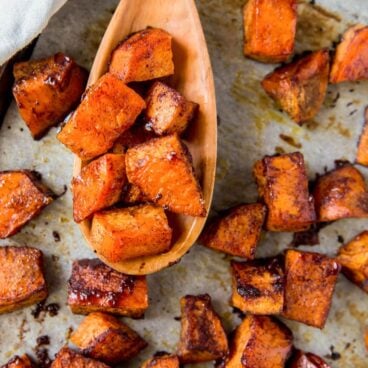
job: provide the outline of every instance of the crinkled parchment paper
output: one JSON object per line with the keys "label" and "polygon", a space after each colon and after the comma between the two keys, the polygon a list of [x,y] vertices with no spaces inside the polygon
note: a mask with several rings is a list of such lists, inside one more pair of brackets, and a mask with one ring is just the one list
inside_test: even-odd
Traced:
{"label": "crinkled parchment paper", "polygon": [[[241,8],[244,0],[197,0],[212,60],[217,91],[219,121],[218,160],[217,180],[212,213],[237,203],[256,200],[256,190],[251,171],[254,161],[266,154],[299,150],[305,155],[310,178],[334,166],[334,159],[354,160],[357,140],[363,124],[363,111],[368,90],[368,83],[349,84],[329,86],[327,98],[321,111],[312,122],[300,127],[279,111],[261,89],[259,82],[274,66],[264,65],[245,59],[242,55],[242,25]],[[42,249],[46,257],[46,267],[50,293],[47,303],[60,303],[60,310],[57,316],[52,317],[48,315],[35,319],[31,314],[32,307],[10,314],[0,316],[0,364],[16,353],[33,353],[37,337],[46,334],[50,336],[49,353],[51,357],[66,341],[72,328],[76,327],[83,317],[71,314],[66,304],[66,286],[72,259],[92,256],[71,216],[71,194],[69,190],[19,233],[1,244],[29,245]],[[157,350],[174,351],[179,336],[179,297],[188,293],[210,293],[215,307],[222,317],[228,332],[241,321],[227,304],[230,294],[229,257],[195,245],[179,264],[149,277],[150,307],[143,320],[124,320],[142,334],[151,345],[139,358],[125,366],[134,367]],[[322,331],[294,322],[285,321],[293,329],[296,345],[326,357],[331,366],[336,368],[367,367],[368,358],[363,346],[363,332],[368,322],[368,296],[340,275],[326,328]],[[33,57],[46,56],[58,51],[66,52],[86,67],[90,67],[99,42],[117,1],[70,0],[52,20],[40,38]],[[57,193],[62,193],[65,185],[70,185],[73,157],[55,138],[56,128],[38,143],[32,140],[13,103],[1,128],[0,135],[0,170],[26,168],[39,171],[48,185]],[[304,2],[299,5],[299,20],[297,38],[297,51],[329,47],[349,25],[357,22],[368,23],[368,2],[359,0],[321,0],[316,2],[329,12]],[[346,241],[367,227],[367,220],[342,220],[324,228],[320,234],[321,246],[303,248],[334,255],[342,238]],[[264,233],[256,256],[273,255],[285,248],[291,241],[291,234]],[[291,137],[287,142],[280,138],[280,134]],[[361,169],[367,178],[368,171]]]}

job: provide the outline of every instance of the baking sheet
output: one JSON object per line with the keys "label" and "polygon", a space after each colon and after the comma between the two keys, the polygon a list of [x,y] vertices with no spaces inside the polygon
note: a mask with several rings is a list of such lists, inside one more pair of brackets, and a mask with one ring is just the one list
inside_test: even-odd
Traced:
{"label": "baking sheet", "polygon": [[[310,178],[334,165],[334,160],[341,159],[354,160],[356,144],[363,122],[363,111],[368,90],[368,83],[329,86],[327,97],[322,110],[313,121],[302,127],[292,123],[285,114],[276,110],[273,103],[261,90],[259,83],[263,76],[275,67],[254,62],[242,56],[242,25],[241,10],[244,0],[198,0],[197,3],[208,43],[214,71],[217,94],[219,121],[218,164],[213,213],[240,202],[256,201],[256,189],[251,173],[253,162],[266,154],[299,150],[304,154]],[[92,256],[71,216],[71,194],[69,190],[47,208],[18,234],[0,243],[36,246],[44,252],[50,293],[47,303],[59,303],[59,313],[53,317],[43,312],[37,320],[30,314],[34,307],[0,316],[0,363],[4,363],[15,354],[28,353],[34,356],[37,336],[48,334],[52,343],[47,347],[50,357],[66,342],[71,330],[79,324],[83,317],[71,314],[66,304],[66,283],[70,273],[71,259]],[[230,294],[229,257],[195,245],[179,264],[149,277],[150,306],[143,320],[124,319],[127,323],[144,336],[150,346],[133,362],[123,366],[134,367],[158,350],[174,351],[179,335],[179,297],[185,294],[210,293],[216,309],[222,317],[228,332],[241,321],[227,304]],[[368,321],[368,296],[340,275],[326,328],[322,331],[295,322],[285,321],[293,330],[296,346],[323,355],[333,368],[368,367],[368,357],[363,346],[363,333]],[[52,20],[37,44],[33,57],[42,57],[58,51],[64,51],[86,67],[90,67],[99,42],[118,1],[70,0]],[[46,183],[57,193],[61,193],[71,180],[73,157],[55,138],[56,128],[38,143],[32,140],[13,103],[0,130],[0,170],[27,168],[41,172]],[[368,23],[368,2],[357,0],[322,0],[313,5],[302,2],[299,6],[299,19],[296,51],[329,47],[350,23]],[[348,240],[367,227],[367,220],[341,220],[320,231],[321,244],[312,249],[334,255],[339,245],[338,238]],[[264,233],[257,251],[257,257],[276,254],[291,242],[291,234]],[[292,145],[281,139],[280,134],[293,137]],[[361,168],[367,180],[368,170]],[[213,364],[198,364],[197,367],[205,367]],[[319,5],[332,13],[321,10]]]}

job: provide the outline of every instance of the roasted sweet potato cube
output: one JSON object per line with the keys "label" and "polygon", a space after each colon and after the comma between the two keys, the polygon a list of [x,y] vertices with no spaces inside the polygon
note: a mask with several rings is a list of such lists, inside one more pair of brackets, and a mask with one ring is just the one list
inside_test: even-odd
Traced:
{"label": "roasted sweet potato cube", "polygon": [[6,238],[16,233],[29,221],[38,215],[42,210],[45,207],[53,201],[53,194],[46,186],[41,183],[39,174],[26,170],[18,171],[6,171],[0,172],[0,238]]}
{"label": "roasted sweet potato cube", "polygon": [[114,270],[97,259],[81,259],[73,262],[71,276],[69,280],[68,295],[68,303],[73,313],[82,314],[98,311],[138,318],[142,317],[145,311],[148,307],[148,294],[146,277],[126,275]]}
{"label": "roasted sweet potato cube", "polygon": [[82,355],[75,352],[67,347],[64,347],[56,354],[55,359],[51,365],[51,368],[109,368],[109,366],[103,363],[96,360],[85,357]]}
{"label": "roasted sweet potato cube", "polygon": [[178,358],[176,355],[162,354],[156,354],[154,357],[144,362],[141,368],[178,368],[180,367],[180,363]]}
{"label": "roasted sweet potato cube", "polygon": [[127,204],[137,204],[142,203],[149,202],[149,200],[143,193],[139,188],[138,186],[132,184],[128,184],[125,191],[124,192],[122,197],[122,201]]}
{"label": "roasted sweet potato cube", "polygon": [[308,229],[315,220],[315,215],[313,199],[309,194],[308,187],[308,180],[304,163],[303,155],[298,152],[273,156],[266,156],[254,165],[253,173],[257,182],[259,195],[260,199],[264,201],[268,209],[266,221],[266,229],[270,231],[299,232]]}
{"label": "roasted sweet potato cube", "polygon": [[258,259],[253,261],[243,262],[231,261],[232,279],[232,295],[231,302],[233,306],[246,313],[268,315],[281,313],[283,309],[284,297],[284,276],[282,259],[278,258],[269,258],[265,259]]}
{"label": "roasted sweet potato cube", "polygon": [[283,323],[271,317],[265,316],[248,315],[237,328],[231,343],[230,352],[229,356],[225,362],[224,367],[229,368],[284,368],[285,364],[291,353],[292,347],[292,333]]}
{"label": "roasted sweet potato cube", "polygon": [[328,83],[329,67],[329,51],[325,49],[308,54],[289,64],[277,68],[263,79],[261,83],[267,94],[276,101],[279,106],[297,123],[301,123],[308,120],[312,119],[319,111],[325,98]]}
{"label": "roasted sweet potato cube", "polygon": [[41,251],[37,249],[28,247],[2,246],[0,250],[0,313],[7,313],[39,302],[45,299],[48,294],[46,282],[43,273],[43,256]]}
{"label": "roasted sweet potato cube", "polygon": [[285,261],[285,294],[283,316],[289,319],[295,320],[318,328],[323,328],[325,324],[329,311],[336,282],[340,269],[339,264],[333,259],[318,253],[304,252],[293,250],[287,250]]}
{"label": "roasted sweet potato cube", "polygon": [[153,84],[148,93],[146,101],[147,107],[145,111],[145,118],[148,124],[156,134],[161,135],[173,134],[174,133],[180,134],[184,132],[188,124],[193,118],[198,107],[196,103],[189,101],[176,90],[161,82],[158,81]]}
{"label": "roasted sweet potato cube", "polygon": [[166,252],[170,249],[171,245],[172,230],[169,226],[165,212],[162,208],[147,204],[126,208],[105,211],[96,213],[93,218],[91,232],[91,237],[93,246],[96,251],[110,262],[117,262],[143,256],[155,255]]}
{"label": "roasted sweet potato cube", "polygon": [[73,214],[75,222],[80,222],[89,217],[94,213],[103,209],[109,207],[118,202],[122,193],[126,181],[125,158],[125,154],[112,154],[108,153],[93,161],[83,167],[79,175],[72,180],[73,202]]}
{"label": "roasted sweet potato cube", "polygon": [[300,351],[301,350],[296,350],[293,354],[293,355],[289,363],[290,367],[291,368],[330,368],[330,366],[320,357],[312,353]]}
{"label": "roasted sweet potato cube", "polygon": [[328,222],[344,218],[363,218],[368,217],[368,194],[366,190],[366,186],[363,175],[356,168],[351,165],[346,165],[337,168],[321,176],[317,179],[314,191],[314,198],[317,216],[319,222]]}
{"label": "roasted sweet potato cube", "polygon": [[358,235],[346,244],[340,247],[338,254],[336,258],[337,262],[342,266],[342,273],[351,281],[368,293],[368,231],[364,231]]}
{"label": "roasted sweet potato cube", "polygon": [[297,5],[295,0],[248,0],[243,9],[244,37],[244,47],[243,51],[246,56],[259,61],[269,63],[276,63],[285,61],[293,54],[295,38],[297,17],[296,10]]}
{"label": "roasted sweet potato cube", "polygon": [[148,28],[134,34],[119,44],[112,54],[109,71],[116,75],[126,83],[144,81],[158,78],[174,74],[174,69],[172,47],[172,39],[171,35],[163,30],[155,28]]}
{"label": "roasted sweet potato cube", "polygon": [[368,328],[366,328],[364,334],[364,341],[366,350],[368,351]]}
{"label": "roasted sweet potato cube", "polygon": [[239,205],[228,210],[223,217],[218,218],[208,224],[205,228],[200,238],[200,243],[210,248],[232,255],[250,259],[255,258],[255,252],[261,233],[262,227],[266,213],[266,209],[264,205],[259,203],[247,204]]}
{"label": "roasted sweet potato cube", "polygon": [[66,146],[83,160],[89,160],[104,153],[110,149],[118,137],[133,125],[137,117],[145,106],[144,100],[135,92],[124,84],[125,83],[110,73],[106,73],[93,86],[89,88],[84,98],[79,106],[65,125],[57,137]]}
{"label": "roasted sweet potato cube", "polygon": [[25,354],[20,357],[16,355],[4,365],[0,367],[2,368],[32,368],[32,363],[28,356]]}
{"label": "roasted sweet potato cube", "polygon": [[14,69],[14,74],[15,82],[13,88],[13,94],[19,109],[20,114],[27,125],[32,135],[36,139],[41,138],[51,127],[62,121],[67,114],[78,104],[86,84],[88,73],[74,62],[71,58],[61,53],[57,54],[46,59],[27,61],[15,64]]}
{"label": "roasted sweet potato cube", "polygon": [[357,148],[356,161],[359,164],[366,166],[368,166],[368,107],[365,108],[364,117],[364,123],[363,127],[358,144]]}
{"label": "roasted sweet potato cube", "polygon": [[180,340],[177,352],[181,363],[185,364],[190,363],[197,363],[219,359],[225,356],[228,351],[228,346],[227,337],[221,321],[219,317],[212,307],[210,296],[207,294],[195,296],[189,295],[182,297],[180,301],[181,307],[181,329]]}
{"label": "roasted sweet potato cube", "polygon": [[175,213],[180,213],[191,216],[204,216],[206,213],[202,192],[195,175],[188,149],[180,140],[176,134],[154,139],[148,142],[129,149],[126,154],[126,166],[128,181],[138,186],[142,191],[151,201],[160,205]]}
{"label": "roasted sweet potato cube", "polygon": [[336,48],[336,50],[331,69],[330,78],[330,83],[338,83],[348,81],[356,81],[368,79],[368,26],[362,25],[355,25],[348,29],[344,34],[341,41]]}
{"label": "roasted sweet potato cube", "polygon": [[71,336],[70,341],[80,349],[83,355],[102,361],[108,364],[116,364],[120,362],[129,360],[136,356],[139,352],[147,346],[147,343],[134,331],[129,327],[114,317],[110,315],[99,312],[95,312],[90,314],[84,319],[75,332]]}

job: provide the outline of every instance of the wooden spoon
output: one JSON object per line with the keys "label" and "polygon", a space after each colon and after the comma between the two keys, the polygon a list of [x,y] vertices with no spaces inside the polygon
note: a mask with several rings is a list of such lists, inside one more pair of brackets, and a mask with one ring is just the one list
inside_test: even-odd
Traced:
{"label": "wooden spoon", "polygon": [[[200,113],[196,120],[192,122],[185,137],[186,142],[193,157],[193,163],[203,189],[205,204],[208,213],[210,208],[214,186],[217,150],[217,135],[216,106],[213,76],[206,44],[198,13],[193,0],[121,0],[112,18],[99,47],[90,75],[88,83],[90,85],[96,82],[100,76],[107,71],[109,59],[112,51],[120,41],[133,32],[141,30],[148,26],[160,28],[170,33],[173,37],[173,48],[175,68],[175,74],[172,85],[190,100],[197,102],[200,106]],[[176,263],[187,252],[197,239],[206,221],[205,217],[192,217],[173,214],[170,218],[173,227],[175,243],[169,252],[160,255],[143,257],[127,261],[112,263],[98,255],[106,264],[119,271],[129,274],[149,274]],[[91,221],[84,221],[79,225],[89,245],[93,248],[90,238]],[[76,157],[74,169],[74,176],[78,175],[84,163]]]}

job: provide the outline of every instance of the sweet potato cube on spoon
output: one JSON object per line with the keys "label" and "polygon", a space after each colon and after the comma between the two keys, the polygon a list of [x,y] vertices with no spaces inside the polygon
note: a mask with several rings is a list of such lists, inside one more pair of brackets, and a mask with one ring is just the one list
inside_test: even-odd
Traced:
{"label": "sweet potato cube on spoon", "polygon": [[26,354],[25,354],[21,356],[16,355],[11,359],[4,365],[0,367],[2,368],[32,368],[33,366],[32,362]]}
{"label": "sweet potato cube on spoon", "polygon": [[181,329],[180,340],[177,353],[179,357],[180,362],[184,364],[191,363],[197,363],[219,359],[225,356],[228,351],[228,346],[227,337],[221,321],[219,317],[212,307],[210,296],[207,294],[195,296],[189,295],[182,297],[180,301],[181,307]]}
{"label": "sweet potato cube on spoon", "polygon": [[39,175],[35,172],[27,170],[21,170],[17,171],[6,171],[0,172],[0,238],[6,238],[18,232],[22,226],[35,217],[49,204],[53,201],[54,195],[46,186],[41,183]]}
{"label": "sweet potato cube on spoon", "polygon": [[178,368],[180,367],[180,363],[178,358],[176,355],[162,354],[155,354],[154,357],[149,359],[142,364],[141,368]]}
{"label": "sweet potato cube on spoon", "polygon": [[290,366],[288,367],[293,368],[330,368],[330,366],[320,357],[312,353],[308,352],[304,352],[300,350],[296,350],[293,354],[293,355],[289,362]]}
{"label": "sweet potato cube on spoon", "polygon": [[190,156],[189,151],[176,134],[154,139],[142,144],[129,149],[126,154],[126,166],[128,181],[138,186],[147,197],[153,202],[173,212],[193,216],[204,216],[206,213],[201,189],[195,175]]}
{"label": "sweet potato cube on spoon", "polygon": [[244,54],[248,57],[266,63],[277,63],[288,60],[294,51],[294,47],[297,17],[296,9],[297,5],[295,0],[248,0],[243,10],[244,34]]}
{"label": "sweet potato cube on spoon", "polygon": [[331,69],[330,78],[330,83],[338,83],[348,81],[356,81],[368,79],[368,26],[359,24],[351,27],[344,34],[341,41],[337,46]]}
{"label": "sweet potato cube on spoon", "polygon": [[154,255],[166,252],[170,249],[171,245],[172,230],[169,226],[165,212],[162,208],[152,205],[140,205],[132,207],[103,211],[95,214],[92,221],[91,234],[92,245],[96,251],[110,262],[117,262],[144,256]]}
{"label": "sweet potato cube on spoon", "polygon": [[104,153],[110,149],[118,137],[133,125],[137,117],[141,112],[145,106],[145,102],[138,94],[128,87],[120,79],[109,73],[105,73],[93,86],[88,89],[86,94],[81,103],[60,132],[57,137],[66,146],[83,160],[89,160]]}
{"label": "sweet potato cube on spoon", "polygon": [[63,347],[57,354],[52,364],[51,363],[51,368],[109,368],[109,366],[101,362],[84,356],[79,354],[67,347]]}
{"label": "sweet potato cube on spoon", "polygon": [[23,119],[26,123],[34,139],[39,139],[53,126],[61,122],[64,118],[79,102],[82,94],[85,88],[88,74],[86,70],[77,65],[72,59],[62,53],[58,53],[46,59],[28,61],[17,63],[14,67],[14,74],[15,82],[13,88],[13,93],[21,115]]}
{"label": "sweet potato cube on spoon", "polygon": [[368,217],[368,195],[366,186],[363,175],[356,168],[351,165],[345,165],[320,176],[317,180],[314,191],[314,196],[315,204],[318,220],[322,222],[327,222],[345,218],[364,218]]}
{"label": "sweet potato cube on spoon", "polygon": [[149,91],[146,100],[147,107],[145,111],[145,118],[148,124],[157,135],[164,135],[176,133],[179,135],[185,131],[189,123],[193,118],[198,107],[196,103],[189,101],[177,91],[163,83],[159,82],[155,82]]}
{"label": "sweet potato cube on spoon", "polygon": [[79,175],[72,180],[73,202],[73,214],[75,222],[80,222],[89,217],[94,213],[103,209],[111,206],[119,201],[123,188],[126,183],[125,154],[114,154],[108,153],[91,162],[87,165],[83,167]]}
{"label": "sweet potato cube on spoon", "polygon": [[108,364],[114,365],[120,362],[129,360],[136,356],[139,352],[147,346],[147,343],[133,330],[128,326],[111,315],[99,312],[95,312],[88,315],[82,322],[71,336],[70,341],[74,344],[81,350],[82,354],[94,359],[102,361]]}
{"label": "sweet potato cube on spoon", "polygon": [[174,74],[174,70],[172,46],[172,38],[170,34],[163,30],[155,28],[148,28],[134,34],[121,42],[112,53],[110,64],[109,71],[121,79],[126,83],[150,80],[167,76]]}
{"label": "sweet potato cube on spoon", "polygon": [[309,54],[289,64],[279,67],[265,77],[261,83],[267,94],[276,101],[285,112],[297,123],[302,123],[314,117],[319,111],[325,98],[328,83],[329,67],[329,54],[327,49],[323,49]]}
{"label": "sweet potato cube on spoon", "polygon": [[97,259],[81,259],[73,262],[71,276],[68,283],[68,304],[73,313],[82,314],[86,314],[98,311],[103,312],[136,318],[141,318],[148,307],[148,293],[146,277],[126,275],[114,270]]}
{"label": "sweet potato cube on spoon", "polygon": [[47,287],[43,272],[43,255],[41,251],[37,249],[29,247],[3,246],[0,250],[0,314],[14,311],[39,302],[45,299],[48,294]]}
{"label": "sweet potato cube on spoon", "polygon": [[287,360],[291,354],[292,348],[292,332],[281,322],[271,317],[266,316],[248,315],[243,320],[241,324],[236,329],[230,348],[230,354],[222,366],[226,368],[284,368]]}

